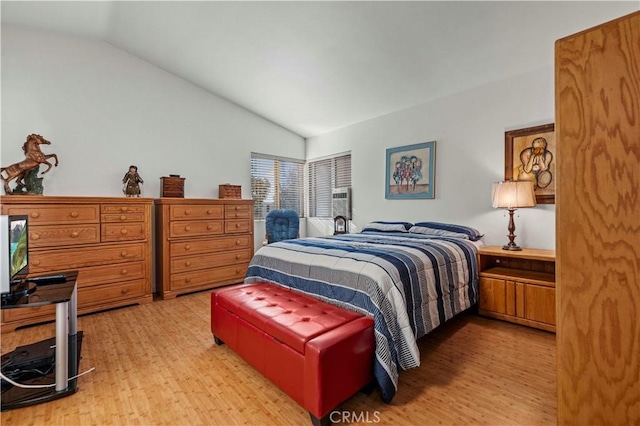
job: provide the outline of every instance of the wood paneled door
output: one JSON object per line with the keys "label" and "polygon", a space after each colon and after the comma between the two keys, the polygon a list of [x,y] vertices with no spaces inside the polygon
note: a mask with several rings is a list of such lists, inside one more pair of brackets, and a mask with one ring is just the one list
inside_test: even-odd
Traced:
{"label": "wood paneled door", "polygon": [[556,198],[557,314],[558,424],[640,424],[640,11],[560,40],[556,44],[556,119],[558,174]]}

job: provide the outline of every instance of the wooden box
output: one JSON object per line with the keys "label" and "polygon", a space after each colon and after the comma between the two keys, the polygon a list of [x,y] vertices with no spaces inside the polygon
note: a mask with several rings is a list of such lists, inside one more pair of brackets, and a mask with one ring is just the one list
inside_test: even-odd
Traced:
{"label": "wooden box", "polygon": [[241,199],[241,185],[221,184],[223,185],[219,185],[219,199]]}
{"label": "wooden box", "polygon": [[161,197],[165,197],[184,198],[184,182],[185,178],[177,176],[172,176],[168,177],[161,177]]}

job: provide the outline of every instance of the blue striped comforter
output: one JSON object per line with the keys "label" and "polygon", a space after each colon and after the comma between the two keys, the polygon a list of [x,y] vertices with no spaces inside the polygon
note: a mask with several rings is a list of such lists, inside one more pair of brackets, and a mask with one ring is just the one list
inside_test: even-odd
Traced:
{"label": "blue striped comforter", "polygon": [[478,291],[477,247],[468,240],[406,233],[360,233],[321,238],[306,238],[283,241],[262,247],[254,254],[244,282],[266,281],[303,292],[335,305],[374,317],[376,346],[374,372],[385,402],[390,403],[397,391],[399,371],[420,366],[420,356],[416,340],[446,321],[476,303]]}

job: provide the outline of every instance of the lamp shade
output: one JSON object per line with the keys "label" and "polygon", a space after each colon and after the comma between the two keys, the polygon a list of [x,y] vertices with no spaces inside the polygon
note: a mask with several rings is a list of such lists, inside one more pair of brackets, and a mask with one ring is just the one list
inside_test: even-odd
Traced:
{"label": "lamp shade", "polygon": [[522,181],[512,181],[498,182],[493,184],[492,195],[492,204],[494,208],[506,208],[511,209],[527,207],[534,207],[536,203],[534,191],[533,182],[524,180]]}

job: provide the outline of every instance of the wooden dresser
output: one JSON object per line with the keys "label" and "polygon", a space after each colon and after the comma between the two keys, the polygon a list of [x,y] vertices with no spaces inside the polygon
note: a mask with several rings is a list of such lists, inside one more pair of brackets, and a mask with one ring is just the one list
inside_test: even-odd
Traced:
{"label": "wooden dresser", "polygon": [[[139,198],[38,196],[15,195],[0,197],[3,214],[23,214],[28,216],[29,232],[29,271],[31,275],[38,275],[75,270],[79,271],[78,280],[78,313],[80,314],[133,304],[152,302],[152,229],[151,225],[152,199]],[[55,319],[55,309],[51,306],[36,308],[2,311],[2,332],[12,331],[21,326]]]}
{"label": "wooden dresser", "polygon": [[239,282],[243,282],[250,259],[253,255],[253,200],[229,199],[203,199],[161,198],[155,200],[157,291],[162,298],[171,298],[177,295]]}
{"label": "wooden dresser", "polygon": [[520,251],[503,250],[501,246],[486,246],[479,249],[478,253],[480,282],[479,287],[479,314],[554,332],[556,323],[555,309],[555,254],[554,250],[530,249],[524,249]]}

